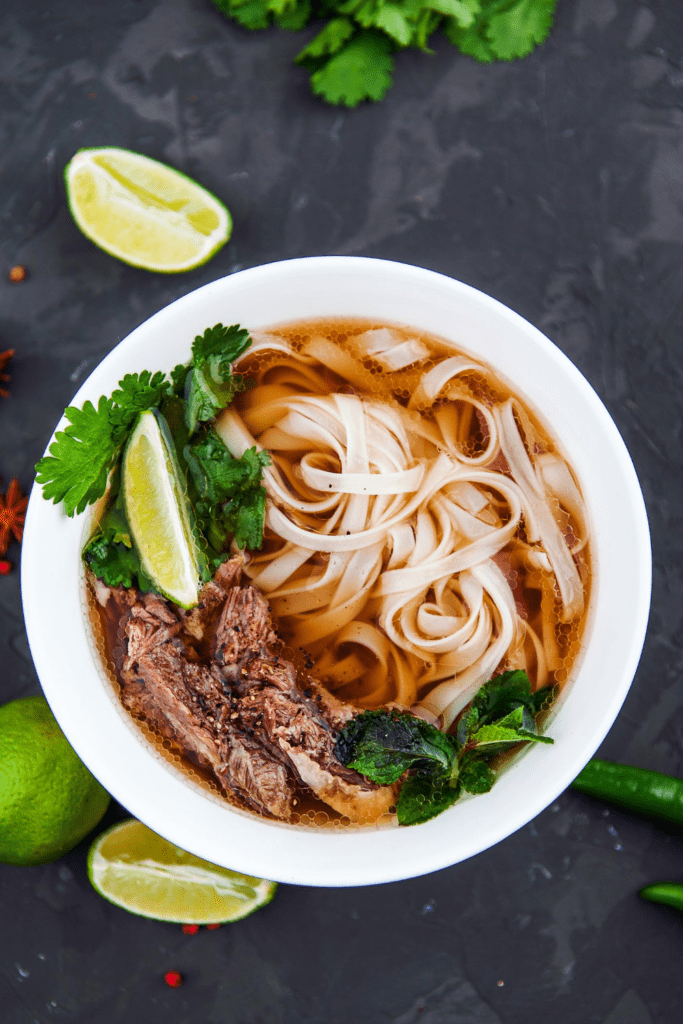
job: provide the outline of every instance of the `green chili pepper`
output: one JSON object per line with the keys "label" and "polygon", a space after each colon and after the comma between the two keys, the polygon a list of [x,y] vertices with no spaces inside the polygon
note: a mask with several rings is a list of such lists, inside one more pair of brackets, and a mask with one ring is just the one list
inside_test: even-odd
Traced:
{"label": "green chili pepper", "polygon": [[679,883],[663,882],[649,885],[640,890],[640,895],[645,898],[653,902],[667,905],[675,908],[679,910],[683,910],[683,884]]}
{"label": "green chili pepper", "polygon": [[657,772],[600,760],[591,760],[571,785],[581,792],[606,801],[624,809],[677,824],[683,826],[683,780]]}

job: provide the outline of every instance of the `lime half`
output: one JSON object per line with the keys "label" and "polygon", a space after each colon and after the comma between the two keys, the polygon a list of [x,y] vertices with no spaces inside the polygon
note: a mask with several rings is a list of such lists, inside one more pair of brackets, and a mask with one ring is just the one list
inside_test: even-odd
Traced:
{"label": "lime half", "polygon": [[188,504],[179,469],[170,445],[166,440],[157,415],[152,411],[141,412],[125,449],[122,466],[122,487],[125,512],[143,570],[158,590],[178,605],[187,608],[197,604],[199,594],[200,558],[192,529]]}
{"label": "lime half", "polygon": [[130,265],[161,273],[175,273],[192,269],[206,262],[230,237],[232,222],[229,211],[215,196],[177,170],[143,155],[119,147],[80,149],[65,168],[65,180],[69,207],[76,223],[83,233],[100,248]]}
{"label": "lime half", "polygon": [[98,824],[109,804],[110,797],[77,756],[59,727],[42,695],[16,699],[0,707],[0,862],[19,865],[43,864],[58,859],[71,849]]}
{"label": "lime half", "polygon": [[171,844],[134,819],[129,819],[114,826],[99,836],[91,846],[88,857],[88,872],[91,883],[102,896],[123,909],[148,918],[179,923],[210,924],[238,921],[271,901],[276,889],[276,883],[253,877],[209,863]]}

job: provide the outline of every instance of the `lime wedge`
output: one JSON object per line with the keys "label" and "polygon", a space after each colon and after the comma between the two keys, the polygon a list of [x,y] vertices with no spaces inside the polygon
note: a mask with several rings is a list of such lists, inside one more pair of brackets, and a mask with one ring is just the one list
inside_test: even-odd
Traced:
{"label": "lime wedge", "polygon": [[171,446],[164,436],[159,418],[152,410],[140,413],[125,450],[122,465],[122,487],[125,512],[143,570],[158,590],[178,605],[187,608],[197,604],[199,594],[200,556],[193,534],[187,500],[180,473]]}
{"label": "lime wedge", "polygon": [[229,238],[232,226],[231,214],[216,197],[180,172],[148,157],[125,149],[106,147],[79,150],[65,168],[65,180],[69,207],[76,223],[83,233],[100,248],[130,265],[161,273],[174,273],[192,269],[206,262]]}
{"label": "lime wedge", "polygon": [[277,887],[276,883],[243,874],[207,862],[171,844],[134,819],[129,819],[113,826],[94,841],[88,853],[88,874],[93,887],[106,899],[129,912],[162,921],[199,924],[212,924],[238,921],[270,902]]}

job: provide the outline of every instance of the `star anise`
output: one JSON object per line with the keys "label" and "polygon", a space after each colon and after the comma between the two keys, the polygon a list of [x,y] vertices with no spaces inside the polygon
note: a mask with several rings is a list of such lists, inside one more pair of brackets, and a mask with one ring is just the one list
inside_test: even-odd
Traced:
{"label": "star anise", "polygon": [[28,504],[28,498],[23,496],[17,478],[12,478],[5,495],[0,494],[0,555],[4,556],[7,551],[12,534],[18,543],[22,541],[26,509]]}
{"label": "star anise", "polygon": [[[0,381],[7,382],[11,381],[10,375],[3,372],[6,368],[10,360],[15,355],[15,350],[10,349],[0,353]],[[9,392],[0,385],[0,397],[6,398],[9,397]]]}

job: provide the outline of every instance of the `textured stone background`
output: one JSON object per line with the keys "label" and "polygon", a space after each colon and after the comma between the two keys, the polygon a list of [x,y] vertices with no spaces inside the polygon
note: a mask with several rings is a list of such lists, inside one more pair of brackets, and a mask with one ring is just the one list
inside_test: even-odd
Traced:
{"label": "textured stone background", "polygon": [[[16,474],[25,489],[55,423],[84,376],[131,329],[173,299],[216,277],[270,260],[323,253],[364,254],[416,263],[456,277],[493,294],[542,329],[576,362],[606,403],[624,436],[642,481],[654,537],[654,594],[649,634],[635,684],[601,752],[614,759],[683,774],[681,428],[683,365],[683,7],[632,0],[560,0],[556,28],[547,44],[523,62],[482,67],[439,42],[432,58],[413,52],[398,57],[394,87],[384,103],[349,111],[324,106],[309,95],[305,75],[290,65],[301,40],[277,31],[249,35],[223,19],[206,0],[53,0],[5,0],[0,18],[0,349],[15,347],[10,400],[0,400],[0,475],[5,485]],[[3,1024],[66,1021],[82,1024],[304,1024],[547,1024],[673,1024],[680,1020],[682,931],[678,914],[640,901],[636,890],[649,881],[683,878],[681,837],[568,792],[524,830],[469,862],[421,879],[368,889],[320,890],[283,886],[271,906],[243,923],[188,938],[178,928],[131,917],[97,897],[85,877],[85,843],[55,865],[22,869],[0,865],[0,1019]],[[175,164],[223,197],[235,216],[234,240],[205,268],[175,279],[129,269],[95,249],[74,227],[65,204],[60,172],[77,147],[104,144],[127,146]],[[39,691],[22,626],[18,571],[0,580],[0,702]],[[171,992],[161,978],[170,967],[186,974],[185,987]],[[29,267],[26,283],[9,285],[6,270],[16,262]],[[126,813],[114,807],[105,824]]]}

